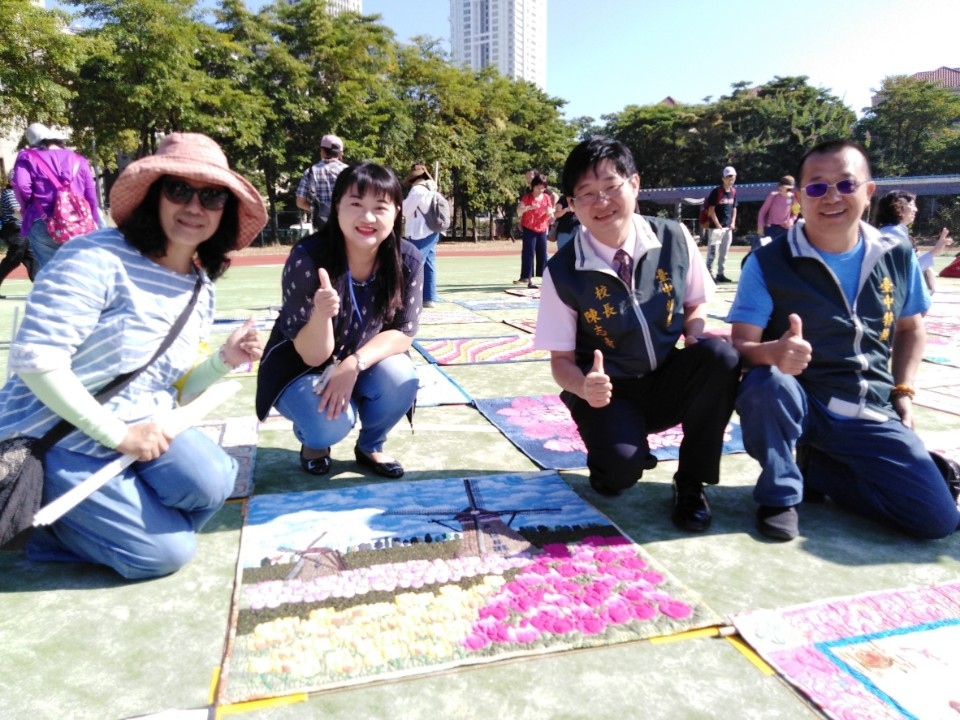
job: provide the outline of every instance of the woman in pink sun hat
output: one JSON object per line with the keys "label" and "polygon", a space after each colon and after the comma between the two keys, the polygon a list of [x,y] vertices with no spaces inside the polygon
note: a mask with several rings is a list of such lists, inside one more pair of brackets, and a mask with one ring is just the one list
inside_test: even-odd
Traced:
{"label": "woman in pink sun hat", "polygon": [[[214,311],[213,281],[229,267],[228,252],[247,246],[267,221],[263,200],[254,187],[232,169],[215,141],[201,134],[173,133],[162,142],[155,155],[134,162],[121,173],[110,192],[111,212],[117,225],[66,242],[38,276],[27,301],[23,323],[10,348],[9,367],[14,375],[0,391],[0,439],[22,436],[41,437],[62,419],[74,427],[44,455],[43,503],[49,503],[124,453],[138,460],[50,526],[36,530],[25,550],[29,559],[38,561],[89,562],[108,566],[128,579],[163,576],[182,567],[196,552],[196,533],[219,509],[233,489],[237,464],[217,445],[193,427],[172,438],[157,418],[183,398],[188,400],[224,375],[231,367],[260,358],[263,344],[250,322],[232,334],[211,357],[201,353],[201,342],[211,329]],[[133,380],[101,404],[93,395],[119,375],[138,371]]]}

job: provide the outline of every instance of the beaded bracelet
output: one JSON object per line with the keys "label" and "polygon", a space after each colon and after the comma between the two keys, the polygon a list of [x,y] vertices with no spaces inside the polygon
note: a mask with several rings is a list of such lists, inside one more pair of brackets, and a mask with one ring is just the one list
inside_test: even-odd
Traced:
{"label": "beaded bracelet", "polygon": [[908,385],[898,384],[893,387],[890,394],[891,399],[905,396],[914,399],[916,392],[914,388]]}

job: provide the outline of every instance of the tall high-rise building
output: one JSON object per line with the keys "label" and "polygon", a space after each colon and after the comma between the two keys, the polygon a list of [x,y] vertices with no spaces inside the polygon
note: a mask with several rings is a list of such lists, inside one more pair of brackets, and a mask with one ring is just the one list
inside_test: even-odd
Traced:
{"label": "tall high-rise building", "polygon": [[330,14],[337,14],[348,11],[362,14],[362,0],[326,0],[327,7]]}
{"label": "tall high-rise building", "polygon": [[477,69],[493,65],[505,76],[530,81],[546,90],[546,66],[547,0],[450,0],[451,44],[452,59],[455,63]]}

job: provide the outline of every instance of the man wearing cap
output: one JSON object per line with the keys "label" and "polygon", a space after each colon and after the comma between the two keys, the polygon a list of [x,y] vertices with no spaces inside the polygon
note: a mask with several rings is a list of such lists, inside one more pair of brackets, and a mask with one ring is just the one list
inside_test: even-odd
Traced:
{"label": "man wearing cap", "polygon": [[340,138],[330,133],[322,137],[320,152],[321,160],[309,168],[303,175],[296,191],[296,203],[298,208],[312,213],[312,223],[315,231],[324,225],[329,217],[331,208],[330,206],[333,188],[336,178],[347,165],[342,160],[344,145]]}
{"label": "man wearing cap", "polygon": [[732,240],[736,222],[737,208],[736,191],[733,186],[736,180],[736,171],[731,165],[723,169],[722,184],[713,189],[707,199],[708,213],[708,251],[706,260],[708,271],[712,274],[714,258],[717,258],[717,274],[714,279],[719,283],[727,283],[732,282],[724,273],[725,262]]}

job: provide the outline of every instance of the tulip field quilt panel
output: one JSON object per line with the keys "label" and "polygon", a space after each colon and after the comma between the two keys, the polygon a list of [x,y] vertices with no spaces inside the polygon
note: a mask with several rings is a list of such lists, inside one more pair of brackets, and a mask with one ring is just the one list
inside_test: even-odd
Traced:
{"label": "tulip field quilt panel", "polygon": [[960,582],[946,584],[887,591],[826,600],[774,610],[758,610],[732,616],[733,622],[740,635],[774,669],[829,717],[834,719],[867,718],[874,720],[955,718],[960,714]]}
{"label": "tulip field quilt panel", "polygon": [[721,624],[723,620],[552,471],[384,483],[316,491],[254,496],[248,502],[243,529],[231,625],[217,697],[221,705],[262,698],[327,690],[527,656],[648,639]]}

